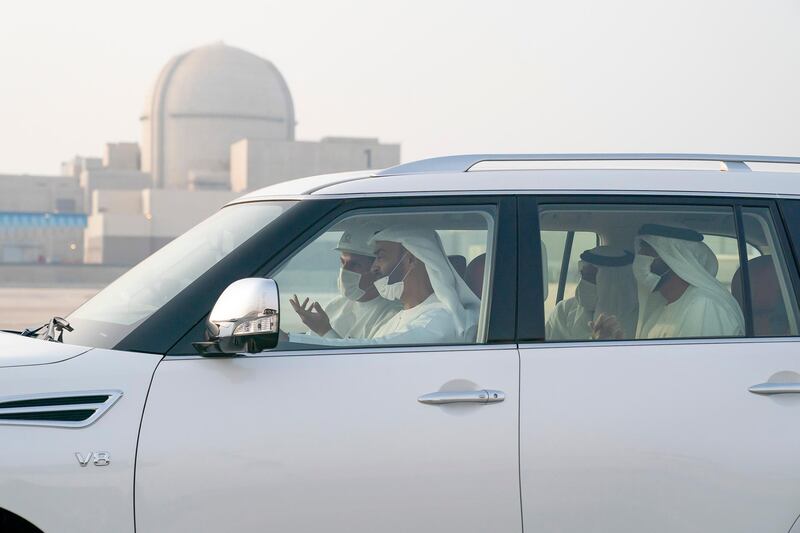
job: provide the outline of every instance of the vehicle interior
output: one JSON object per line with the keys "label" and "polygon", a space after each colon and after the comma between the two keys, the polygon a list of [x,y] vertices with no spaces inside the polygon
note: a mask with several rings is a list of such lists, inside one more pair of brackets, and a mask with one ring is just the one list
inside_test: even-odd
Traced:
{"label": "vehicle interior", "polygon": [[[638,230],[645,224],[658,224],[692,229],[702,234],[719,261],[719,269],[716,277],[731,293],[743,309],[742,278],[734,219],[732,209],[725,207],[701,207],[649,206],[646,211],[637,206],[555,205],[541,207],[540,222],[543,244],[550,258],[547,270],[547,285],[551,288],[545,300],[545,313],[547,318],[559,302],[573,295],[579,277],[578,260],[582,251],[598,245],[612,245],[635,254],[634,244]],[[754,312],[772,316],[772,321],[785,324],[786,335],[797,335],[797,309],[784,258],[769,220],[768,209],[763,213],[756,208],[742,212],[748,260],[751,266],[750,281]],[[754,319],[754,332],[756,336],[769,336],[776,333]]]}
{"label": "vehicle interior", "polygon": [[374,210],[352,213],[337,221],[279,267],[271,276],[278,283],[281,299],[281,328],[288,332],[299,333],[308,331],[293,313],[288,300],[295,293],[300,294],[324,305],[338,295],[337,280],[340,265],[339,254],[335,249],[339,240],[345,231],[356,225],[368,224],[377,228],[386,228],[397,225],[411,225],[433,228],[440,237],[446,254],[454,270],[481,301],[480,315],[477,336],[478,342],[485,338],[490,300],[481,296],[492,293],[488,289],[491,278],[490,272],[486,265],[493,265],[494,225],[493,208],[457,208],[449,211],[411,208]]}

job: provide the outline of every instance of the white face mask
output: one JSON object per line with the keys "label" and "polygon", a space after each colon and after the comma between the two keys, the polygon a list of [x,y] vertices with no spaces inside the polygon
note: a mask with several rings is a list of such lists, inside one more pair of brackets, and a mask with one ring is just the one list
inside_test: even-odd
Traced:
{"label": "white face mask", "polygon": [[355,301],[357,301],[365,295],[365,291],[360,288],[361,274],[341,268],[338,280],[338,286],[340,294],[346,298]]}
{"label": "white face mask", "polygon": [[591,283],[582,278],[581,278],[578,283],[576,288],[575,297],[579,305],[589,310],[595,310],[597,303],[597,288],[596,284]]}
{"label": "white face mask", "polygon": [[375,286],[380,296],[387,300],[393,301],[396,300],[400,300],[404,290],[404,281],[412,269],[407,270],[402,280],[390,284],[388,280],[406,256],[407,252],[400,258],[397,264],[388,275],[375,281]]}
{"label": "white face mask", "polygon": [[392,284],[388,284],[388,276],[383,278],[376,280],[374,284],[380,296],[385,299],[390,301],[399,300],[404,290],[404,282],[400,281]]}
{"label": "white face mask", "polygon": [[632,266],[634,276],[639,284],[649,292],[653,292],[660,281],[661,277],[650,270],[655,257],[638,254],[636,253]]}

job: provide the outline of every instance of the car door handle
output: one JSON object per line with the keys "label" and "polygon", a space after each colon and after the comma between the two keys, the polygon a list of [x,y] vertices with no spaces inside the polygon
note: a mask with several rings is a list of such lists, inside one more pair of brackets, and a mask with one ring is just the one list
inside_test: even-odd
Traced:
{"label": "car door handle", "polygon": [[752,393],[762,395],[790,394],[794,393],[796,394],[800,393],[800,383],[763,383],[751,386],[748,390]]}
{"label": "car door handle", "polygon": [[474,391],[441,391],[422,395],[417,399],[421,403],[431,405],[437,405],[455,403],[478,403],[482,404],[503,402],[505,398],[504,392],[497,390],[491,390],[485,389]]}

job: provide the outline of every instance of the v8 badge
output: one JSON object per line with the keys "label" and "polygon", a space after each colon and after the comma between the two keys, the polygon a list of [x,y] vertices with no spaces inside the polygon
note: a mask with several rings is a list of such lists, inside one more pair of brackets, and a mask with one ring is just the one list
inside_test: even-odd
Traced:
{"label": "v8 badge", "polygon": [[106,466],[110,465],[110,456],[109,452],[101,451],[96,452],[88,452],[85,457],[80,452],[76,452],[75,456],[81,467],[86,467],[91,461],[96,466]]}

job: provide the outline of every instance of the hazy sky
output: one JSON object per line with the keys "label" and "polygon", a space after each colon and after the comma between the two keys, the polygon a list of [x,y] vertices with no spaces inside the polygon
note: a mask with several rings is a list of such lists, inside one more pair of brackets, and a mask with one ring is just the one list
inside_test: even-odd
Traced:
{"label": "hazy sky", "polygon": [[463,152],[644,151],[710,151],[800,155],[800,0],[467,1],[265,1],[72,0],[6,2],[0,12],[0,172],[58,173],[59,163],[75,154],[100,155],[104,141],[139,140],[139,118],[148,89],[162,65],[172,56],[193,47],[221,40],[270,59],[282,72],[293,95],[298,123],[297,138],[315,140],[326,135],[377,136],[383,141],[402,143],[403,160]]}

